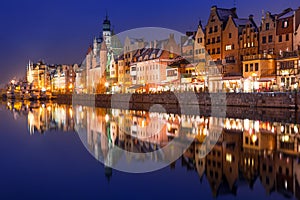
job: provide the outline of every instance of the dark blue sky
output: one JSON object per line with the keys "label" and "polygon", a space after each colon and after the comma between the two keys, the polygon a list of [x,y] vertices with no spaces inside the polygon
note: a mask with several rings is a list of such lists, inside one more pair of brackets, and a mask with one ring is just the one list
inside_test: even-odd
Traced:
{"label": "dark blue sky", "polygon": [[[0,32],[0,84],[4,83],[15,76],[20,77],[25,74],[25,67],[29,59],[36,61],[43,59],[48,63],[59,63],[64,64],[80,63],[83,59],[88,46],[95,35],[99,35],[102,22],[105,16],[106,9],[117,33],[126,30],[140,27],[153,26],[174,29],[183,32],[189,30],[196,29],[199,19],[206,21],[208,17],[210,6],[215,5],[222,7],[232,7],[234,0],[189,0],[183,1],[153,0],[149,1],[121,0],[84,0],[80,1],[68,0],[7,0],[1,2],[0,9],[0,23],[1,27]],[[250,14],[254,14],[258,23],[261,16],[262,10],[268,10],[275,13],[280,11],[287,7],[291,7],[295,8],[300,6],[300,0],[253,0],[249,1],[243,0],[237,0],[238,13],[239,17],[246,17]]]}

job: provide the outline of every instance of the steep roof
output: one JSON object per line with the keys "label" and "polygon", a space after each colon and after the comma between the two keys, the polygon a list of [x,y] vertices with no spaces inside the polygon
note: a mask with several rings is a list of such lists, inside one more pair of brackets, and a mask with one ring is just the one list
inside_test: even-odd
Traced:
{"label": "steep roof", "polygon": [[216,6],[216,11],[220,20],[223,21],[227,21],[230,15],[234,18],[238,18],[236,11],[236,8],[227,9],[223,8],[217,8]]}
{"label": "steep roof", "polygon": [[241,28],[247,27],[245,26],[249,24],[256,29],[254,30],[257,31],[258,31],[258,28],[255,22],[252,17],[253,17],[251,14],[249,18],[233,18],[233,22],[235,23],[236,27]]}
{"label": "steep roof", "polygon": [[245,26],[251,21],[248,19],[234,18],[233,19],[233,20],[236,26]]}
{"label": "steep roof", "polygon": [[193,45],[194,41],[194,36],[189,36],[183,44],[183,46],[188,46]]}
{"label": "steep roof", "polygon": [[277,15],[278,19],[281,19],[293,16],[294,14],[294,13],[293,9],[289,8],[285,9],[282,13],[278,14]]}

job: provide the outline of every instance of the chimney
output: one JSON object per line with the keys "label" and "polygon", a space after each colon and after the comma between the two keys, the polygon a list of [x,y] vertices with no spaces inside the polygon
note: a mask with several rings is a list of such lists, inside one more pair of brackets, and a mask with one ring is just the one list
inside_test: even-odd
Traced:
{"label": "chimney", "polygon": [[214,4],[211,8],[211,11],[216,11],[217,10],[217,6],[215,5]]}
{"label": "chimney", "polygon": [[237,11],[236,7],[232,7],[234,8],[231,8],[231,10],[236,16],[237,14],[236,9]]}
{"label": "chimney", "polygon": [[251,20],[252,21],[254,16],[252,15],[253,14],[249,15],[249,20]]}
{"label": "chimney", "polygon": [[169,36],[170,39],[174,39],[174,34],[172,32]]}

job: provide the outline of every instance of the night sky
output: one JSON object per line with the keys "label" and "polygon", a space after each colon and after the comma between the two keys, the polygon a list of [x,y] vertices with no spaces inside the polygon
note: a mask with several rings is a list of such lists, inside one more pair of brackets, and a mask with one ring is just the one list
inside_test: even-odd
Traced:
{"label": "night sky", "polygon": [[[29,59],[35,62],[43,58],[48,64],[66,64],[79,63],[83,60],[89,44],[91,44],[94,37],[100,34],[103,20],[107,11],[116,33],[134,28],[151,26],[168,28],[183,32],[196,29],[199,19],[203,20],[205,25],[208,17],[211,5],[216,5],[227,8],[233,7],[234,0],[208,0],[172,1],[153,0],[149,1],[117,0],[86,0],[82,1],[66,0],[9,0],[1,1],[0,10],[0,57],[1,61],[0,70],[0,85],[6,82],[15,76],[19,78],[25,75],[25,68]],[[239,17],[247,17],[253,13],[258,24],[261,17],[262,10],[269,11],[273,13],[277,13],[288,7],[297,8],[300,4],[300,0],[253,0],[249,1],[241,0],[237,0],[237,9]]]}

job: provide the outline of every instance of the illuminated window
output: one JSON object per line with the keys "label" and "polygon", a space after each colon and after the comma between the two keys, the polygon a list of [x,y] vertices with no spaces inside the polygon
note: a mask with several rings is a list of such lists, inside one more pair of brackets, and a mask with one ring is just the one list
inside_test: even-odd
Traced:
{"label": "illuminated window", "polygon": [[232,155],[230,154],[226,154],[226,161],[231,163],[232,161]]}
{"label": "illuminated window", "polygon": [[232,46],[230,45],[226,45],[225,49],[226,51],[231,50],[232,50]]}
{"label": "illuminated window", "polygon": [[288,21],[286,19],[284,22],[283,20],[282,27],[283,28],[287,28],[288,26]]}

